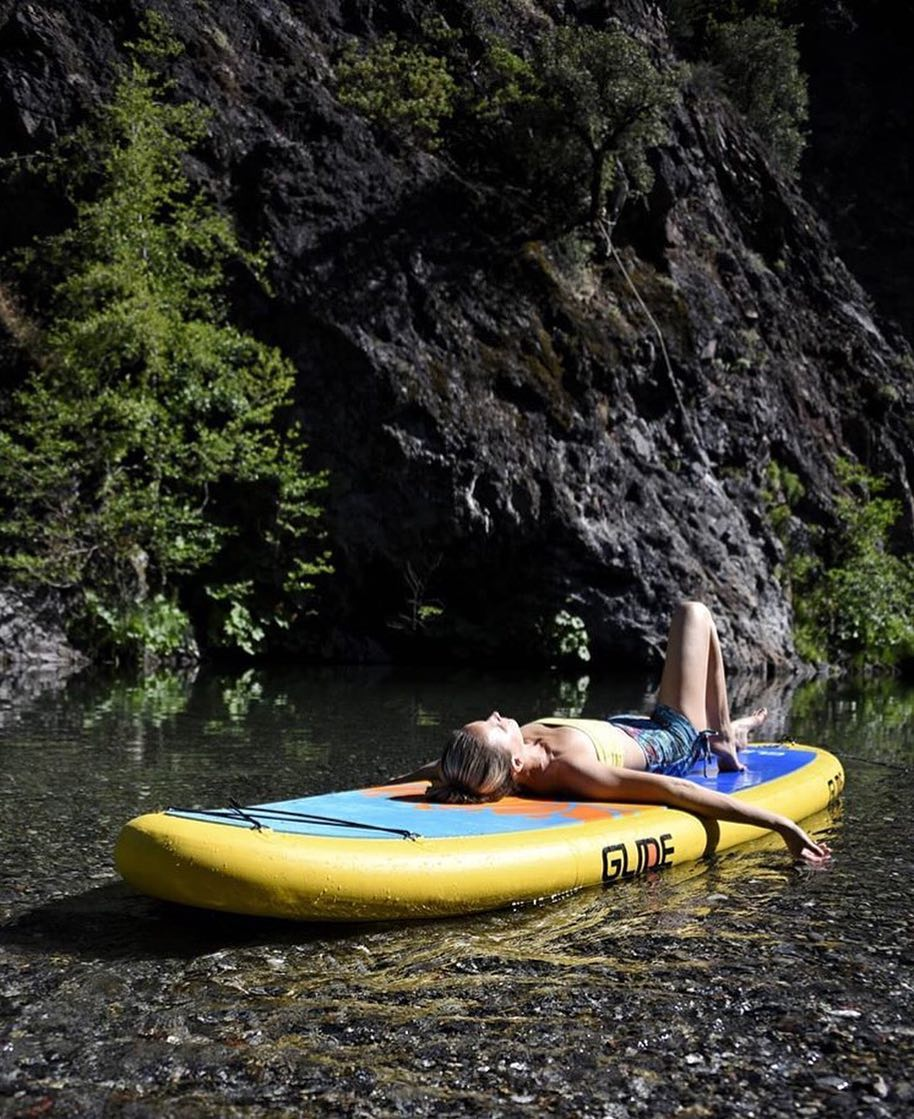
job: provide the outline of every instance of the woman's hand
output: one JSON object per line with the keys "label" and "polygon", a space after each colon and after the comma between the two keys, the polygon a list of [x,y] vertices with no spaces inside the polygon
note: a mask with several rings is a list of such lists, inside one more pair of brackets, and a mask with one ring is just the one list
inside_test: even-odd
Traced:
{"label": "woman's hand", "polygon": [[811,839],[805,831],[792,821],[785,821],[785,825],[778,829],[792,856],[796,861],[815,867],[822,865],[831,859],[831,851],[827,844],[817,843]]}

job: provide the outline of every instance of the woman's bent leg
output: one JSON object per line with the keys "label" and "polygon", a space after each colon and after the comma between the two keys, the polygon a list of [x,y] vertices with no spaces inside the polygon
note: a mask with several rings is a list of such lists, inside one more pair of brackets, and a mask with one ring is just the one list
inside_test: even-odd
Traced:
{"label": "woman's bent leg", "polygon": [[[709,609],[702,603],[689,601],[677,608],[671,623],[664,667],[657,700],[683,713],[698,730],[710,729],[716,732],[710,739],[710,745],[722,770],[739,770],[744,768],[737,758],[738,743],[730,716],[723,659],[715,623]],[[749,732],[746,726],[743,740]]]}
{"label": "woman's bent leg", "polygon": [[[699,731],[707,726],[710,679],[709,670],[713,656],[711,637],[714,626],[710,611],[702,603],[689,601],[681,604],[675,612],[671,621],[663,671],[657,701],[682,712]],[[719,692],[719,682],[715,681],[714,693]]]}

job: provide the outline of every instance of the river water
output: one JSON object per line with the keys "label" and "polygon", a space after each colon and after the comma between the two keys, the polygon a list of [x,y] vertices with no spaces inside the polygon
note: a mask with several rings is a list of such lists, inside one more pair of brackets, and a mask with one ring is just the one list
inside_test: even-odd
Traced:
{"label": "river water", "polygon": [[148,680],[30,677],[0,680],[0,1115],[244,1117],[449,1115],[670,1116],[909,1116],[914,1114],[914,791],[914,688],[892,681],[768,685],[769,733],[827,745],[844,760],[847,780],[843,801],[810,825],[833,845],[834,860],[823,870],[795,869],[772,838],[704,862],[521,909],[445,921],[340,927],[296,925],[187,910],[138,896],[113,875],[110,852],[123,821],[159,806],[273,800],[374,782],[435,755],[444,731],[493,708],[523,717],[584,706],[586,714],[642,708],[644,680],[571,681],[521,675],[341,668],[168,676]]}

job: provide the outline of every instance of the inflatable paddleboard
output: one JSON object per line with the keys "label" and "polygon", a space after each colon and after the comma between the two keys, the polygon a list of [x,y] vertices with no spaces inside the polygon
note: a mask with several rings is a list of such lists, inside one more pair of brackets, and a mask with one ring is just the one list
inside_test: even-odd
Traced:
{"label": "inflatable paddleboard", "polygon": [[[763,828],[706,820],[684,811],[653,805],[511,797],[486,805],[443,805],[424,800],[425,782],[361,789],[268,804],[201,810],[172,809],[138,817],[123,826],[114,857],[119,874],[140,892],[165,900],[234,913],[314,921],[352,921],[442,917],[534,901],[585,887],[604,885],[699,858],[766,834]],[[719,774],[713,762],[705,776],[700,762],[689,776],[693,781],[800,821],[834,802],[843,787],[843,766],[830,753],[812,746],[756,743],[742,753],[747,772]]]}

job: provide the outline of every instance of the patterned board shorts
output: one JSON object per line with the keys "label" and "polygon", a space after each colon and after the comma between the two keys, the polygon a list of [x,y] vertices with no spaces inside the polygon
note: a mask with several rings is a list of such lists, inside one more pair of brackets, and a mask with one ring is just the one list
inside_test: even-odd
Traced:
{"label": "patterned board shorts", "polygon": [[633,738],[644,753],[647,771],[673,776],[684,776],[690,771],[694,764],[705,752],[705,738],[684,715],[669,706],[658,704],[650,717],[633,715],[613,716],[607,720],[612,724],[618,726]]}

